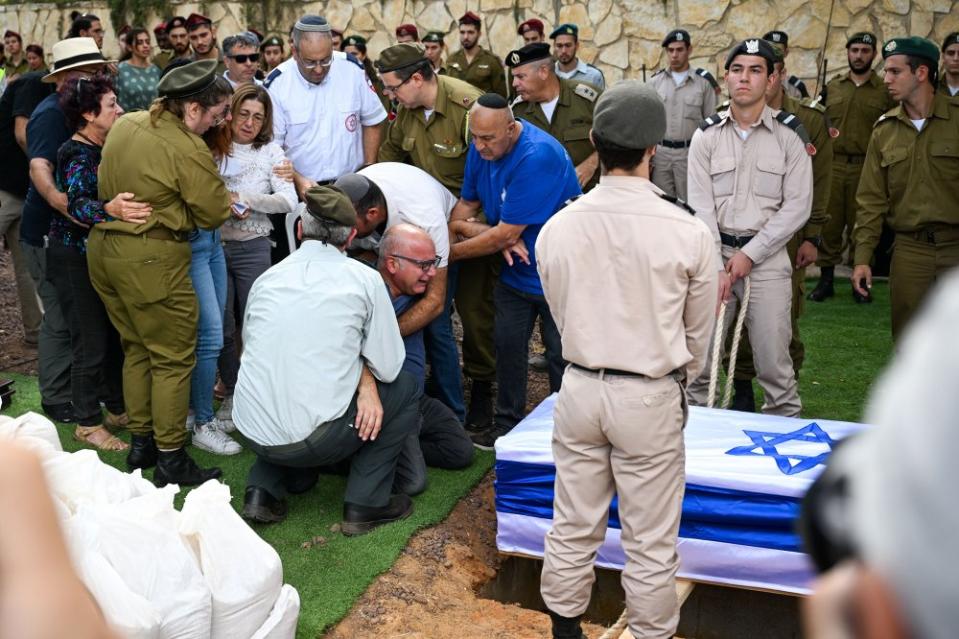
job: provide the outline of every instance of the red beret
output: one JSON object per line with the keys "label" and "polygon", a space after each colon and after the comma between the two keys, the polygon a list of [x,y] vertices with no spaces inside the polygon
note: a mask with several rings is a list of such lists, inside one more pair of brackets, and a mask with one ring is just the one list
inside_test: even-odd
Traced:
{"label": "red beret", "polygon": [[209,18],[200,14],[192,13],[186,18],[186,27],[189,32],[201,26],[212,26],[212,20]]}
{"label": "red beret", "polygon": [[396,28],[395,33],[397,37],[406,36],[412,36],[414,39],[419,40],[418,31],[416,26],[412,24],[401,24]]}
{"label": "red beret", "polygon": [[528,31],[534,31],[543,34],[545,29],[543,22],[536,18],[523,21],[518,27],[517,32],[520,36],[524,34]]}
{"label": "red beret", "polygon": [[166,31],[166,26],[165,22],[160,22],[162,23],[157,24],[153,30],[155,34],[165,33]]}
{"label": "red beret", "polygon": [[471,11],[467,11],[463,16],[459,18],[458,23],[460,25],[464,25],[468,24],[477,26],[477,27],[481,26],[482,22],[481,18],[478,15]]}

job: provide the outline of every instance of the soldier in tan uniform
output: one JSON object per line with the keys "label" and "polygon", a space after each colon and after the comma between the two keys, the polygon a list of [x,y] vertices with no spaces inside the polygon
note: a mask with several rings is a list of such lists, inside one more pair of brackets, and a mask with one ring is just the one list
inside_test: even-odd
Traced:
{"label": "soldier in tan uniform", "polygon": [[617,492],[626,566],[623,575],[629,630],[636,639],[673,637],[680,614],[674,584],[678,563],[676,545],[684,488],[685,380],[697,377],[704,366],[714,324],[717,274],[712,236],[706,226],[649,181],[649,163],[666,128],[665,108],[653,89],[637,81],[627,81],[610,88],[597,102],[592,134],[603,170],[599,185],[554,216],[542,230],[535,246],[542,286],[561,335],[564,356],[569,360],[555,408],[552,447],[557,471],[552,526],[546,537],[541,593],[552,619],[553,637],[582,638],[580,619],[589,602],[596,551],[604,540],[611,497]]}
{"label": "soldier in tan uniform", "polygon": [[689,59],[692,49],[689,33],[680,28],[669,33],[662,43],[669,61],[669,69],[662,69],[651,78],[649,83],[657,92],[666,105],[667,123],[665,136],[658,146],[656,155],[653,159],[652,180],[662,190],[683,200],[687,199],[687,159],[690,140],[701,122],[715,112],[717,99],[715,79],[706,71],[701,69],[691,70]]}
{"label": "soldier in tan uniform", "polygon": [[959,102],[935,91],[939,49],[923,37],[889,39],[882,51],[885,62],[884,82],[892,98],[901,103],[877,120],[872,132],[856,197],[858,209],[854,233],[855,247],[853,284],[864,295],[872,285],[871,256],[879,240],[884,219],[896,234],[891,266],[890,285],[893,340],[897,340],[929,290],[946,271],[959,264]]}
{"label": "soldier in tan uniform", "polygon": [[591,85],[560,79],[556,74],[549,44],[540,42],[527,45],[507,55],[506,62],[512,72],[513,80],[512,86],[518,96],[511,105],[515,117],[519,117],[548,132],[560,142],[568,152],[575,168],[580,185],[586,191],[599,181],[598,157],[588,136],[593,120],[593,110],[600,91]]}
{"label": "soldier in tan uniform", "polygon": [[200,469],[184,450],[191,375],[194,366],[198,316],[197,298],[189,276],[191,252],[188,236],[196,227],[215,229],[230,217],[231,198],[201,134],[229,119],[231,89],[227,81],[216,74],[217,60],[202,60],[171,70],[158,85],[159,99],[149,111],[128,114],[117,121],[107,139],[99,169],[99,197],[109,201],[121,193],[132,192],[153,207],[152,215],[141,225],[117,220],[96,224],[88,239],[88,264],[91,280],[121,338],[125,356],[123,384],[132,442],[126,462],[131,469],[155,467],[154,482],[160,486],[170,483],[193,486],[220,475],[220,469]]}
{"label": "soldier in tan uniform", "polygon": [[[773,45],[779,57],[774,67],[776,73],[765,96],[768,107],[795,115],[803,127],[796,129],[812,157],[813,177],[813,197],[811,214],[807,223],[787,244],[787,251],[793,265],[791,318],[792,332],[789,350],[797,380],[805,357],[804,345],[801,339],[798,320],[804,309],[805,281],[806,267],[816,262],[823,224],[828,220],[827,208],[831,186],[832,142],[825,110],[818,98],[797,100],[786,94],[783,87],[785,78],[781,49]],[[747,331],[744,331],[737,360],[734,381],[735,395],[730,409],[751,412],[755,411],[752,382],[755,372]]]}
{"label": "soldier in tan uniform", "polygon": [[[751,291],[745,321],[749,331],[758,380],[766,395],[762,412],[796,417],[802,408],[789,350],[793,266],[785,246],[808,221],[812,202],[813,176],[810,157],[796,129],[790,126],[796,117],[770,108],[765,102],[777,56],[770,44],[761,39],[747,39],[734,48],[726,60],[726,85],[732,100],[729,111],[706,120],[694,136],[690,151],[688,177],[690,205],[714,233],[716,264],[720,272],[720,301],[728,300],[725,328],[732,325],[744,291],[746,277],[750,279]],[[708,370],[690,386],[689,395],[693,404],[706,404],[709,376]]]}
{"label": "soldier in tan uniform", "polygon": [[[809,94],[808,90],[804,82],[794,75],[790,75],[784,81],[783,88],[787,95],[796,99],[808,98]],[[780,47],[782,51],[782,55],[784,59],[788,56],[788,45],[789,37],[786,32],[779,30],[774,30],[764,34],[763,39]]]}
{"label": "soldier in tan uniform", "polygon": [[959,96],[959,32],[952,32],[944,40],[941,47],[943,63],[940,81],[938,90],[951,97]]}
{"label": "soldier in tan uniform", "polygon": [[[872,68],[877,52],[877,41],[874,34],[861,32],[851,35],[846,46],[849,71],[835,76],[827,85],[823,93],[830,123],[840,131],[833,144],[832,185],[827,213],[829,218],[822,231],[822,244],[817,262],[821,270],[820,280],[808,296],[810,301],[820,302],[834,295],[834,268],[842,261],[847,237],[852,241],[852,230],[855,225],[857,209],[855,199],[864,159],[873,125],[880,116],[895,105],[884,85],[882,79]],[[849,249],[851,255],[856,251],[853,244]],[[868,301],[868,297],[856,301]]]}
{"label": "soldier in tan uniform", "polygon": [[[392,46],[383,51],[377,63],[387,94],[399,103],[396,118],[390,125],[379,153],[379,161],[409,162],[433,176],[458,197],[461,191],[469,142],[468,112],[482,91],[461,80],[448,76],[435,76],[422,44],[407,43]],[[493,340],[493,290],[501,260],[496,255],[451,265],[448,272],[447,303],[443,314],[436,321],[449,321],[454,295],[457,310],[463,322],[463,373],[472,380],[469,411],[465,410],[457,353],[438,353],[432,335],[434,328],[427,327],[426,337],[431,358],[432,385],[427,389],[450,408],[473,431],[485,430],[493,423],[493,399],[492,384],[495,379],[495,362]]]}
{"label": "soldier in tan uniform", "polygon": [[469,11],[458,20],[461,49],[449,56],[447,60],[447,72],[450,76],[464,81],[480,89],[482,93],[491,92],[509,98],[509,93],[502,61],[495,55],[478,45],[482,27],[482,20],[477,14]]}

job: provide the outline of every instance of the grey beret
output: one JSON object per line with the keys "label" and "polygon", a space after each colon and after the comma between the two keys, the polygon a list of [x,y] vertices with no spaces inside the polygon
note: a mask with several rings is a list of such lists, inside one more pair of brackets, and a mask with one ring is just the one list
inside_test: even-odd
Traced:
{"label": "grey beret", "polygon": [[629,80],[621,82],[606,90],[598,100],[595,107],[592,127],[595,134],[603,140],[624,148],[637,150],[649,148],[661,142],[666,130],[666,113],[664,103],[654,89],[638,80]]}

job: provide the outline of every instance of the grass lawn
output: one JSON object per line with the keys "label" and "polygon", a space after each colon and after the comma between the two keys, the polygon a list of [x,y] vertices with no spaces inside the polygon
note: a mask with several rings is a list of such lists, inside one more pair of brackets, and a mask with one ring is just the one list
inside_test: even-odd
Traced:
{"label": "grass lawn", "polygon": [[[430,488],[415,500],[416,513],[406,521],[378,529],[369,535],[350,539],[329,530],[340,521],[344,478],[323,476],[319,487],[308,494],[290,497],[290,516],[284,523],[256,529],[278,551],[283,560],[285,580],[299,590],[302,605],[298,637],[316,638],[343,616],[376,576],[390,568],[412,534],[419,528],[441,521],[458,501],[492,466],[493,454],[479,451],[471,469],[455,472],[430,469]],[[808,302],[800,325],[807,352],[799,387],[806,417],[859,421],[870,386],[890,357],[892,349],[889,328],[888,287],[882,282],[874,287],[875,302],[865,307],[853,304],[848,283],[837,283],[837,297],[822,304]],[[241,506],[246,473],[254,457],[247,451],[232,458],[220,458],[191,448],[191,452],[201,465],[219,465],[233,493],[233,505],[238,511]],[[18,415],[28,410],[39,411],[40,401],[35,378],[15,375],[17,392],[6,414]],[[80,448],[71,438],[72,428],[62,425],[60,433],[66,451]],[[105,461],[123,469],[124,453],[100,453]],[[302,546],[308,541],[317,541],[307,549]],[[757,386],[757,403],[762,397]]]}

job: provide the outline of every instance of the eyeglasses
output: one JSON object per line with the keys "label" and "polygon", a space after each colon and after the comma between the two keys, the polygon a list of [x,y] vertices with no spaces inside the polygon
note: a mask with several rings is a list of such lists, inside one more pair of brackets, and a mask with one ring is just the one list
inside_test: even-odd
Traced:
{"label": "eyeglasses", "polygon": [[418,260],[405,256],[397,254],[391,254],[391,256],[411,263],[416,265],[425,273],[429,272],[431,268],[439,268],[442,258],[438,255],[430,260]]}
{"label": "eyeglasses", "polygon": [[226,120],[230,112],[229,109],[230,105],[226,104],[222,109],[220,113],[214,118],[211,128],[217,127],[223,124]]}
{"label": "eyeglasses", "polygon": [[333,58],[332,54],[324,60],[317,61],[307,60],[299,57],[299,62],[305,69],[310,70],[316,69],[318,67],[327,68],[331,66],[334,58]]}
{"label": "eyeglasses", "polygon": [[255,63],[259,61],[260,57],[260,53],[253,53],[251,54],[241,54],[231,55],[227,56],[236,62],[242,64],[249,62]]}
{"label": "eyeglasses", "polygon": [[260,124],[264,123],[265,117],[263,114],[257,113],[251,113],[247,111],[239,111],[234,117],[240,122],[251,120],[255,123]]}
{"label": "eyeglasses", "polygon": [[387,93],[395,94],[398,90],[398,89],[404,85],[411,80],[413,76],[411,75],[396,85],[390,86],[384,84],[383,89],[383,93],[389,92]]}

